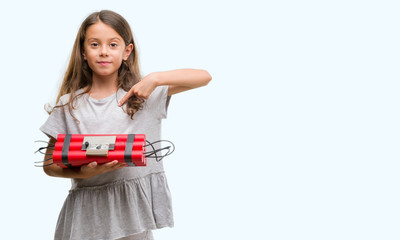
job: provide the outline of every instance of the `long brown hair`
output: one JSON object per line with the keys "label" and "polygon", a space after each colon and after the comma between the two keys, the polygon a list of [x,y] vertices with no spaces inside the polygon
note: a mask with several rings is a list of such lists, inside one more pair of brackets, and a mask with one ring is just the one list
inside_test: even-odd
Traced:
{"label": "long brown hair", "polygon": [[[73,105],[74,100],[79,96],[89,92],[92,86],[92,71],[84,59],[82,54],[84,49],[83,46],[85,39],[87,29],[92,25],[100,21],[114,29],[123,39],[127,47],[129,44],[133,44],[133,49],[127,60],[122,62],[121,66],[118,71],[117,87],[127,91],[141,79],[137,51],[134,41],[131,29],[127,21],[120,15],[112,11],[106,10],[92,13],[83,21],[76,37],[68,67],[59,91],[56,102],[58,103],[62,95],[70,93],[69,102],[61,106],[67,105],[70,113],[76,119],[72,114],[72,109],[76,109]],[[140,99],[133,95],[127,101],[127,113],[133,120],[133,115],[142,108],[144,100]],[[82,93],[74,96],[76,90],[87,87]],[[50,114],[54,108],[46,111]],[[59,104],[54,107],[61,107]]]}

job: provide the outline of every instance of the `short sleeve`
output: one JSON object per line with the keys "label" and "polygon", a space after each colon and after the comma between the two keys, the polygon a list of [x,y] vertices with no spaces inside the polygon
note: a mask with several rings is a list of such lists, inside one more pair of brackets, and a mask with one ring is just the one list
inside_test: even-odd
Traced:
{"label": "short sleeve", "polygon": [[[65,115],[65,107],[57,107],[53,109],[53,110],[46,121],[40,128],[40,130],[50,138],[51,137],[57,139],[57,135],[60,134],[66,134],[67,132],[66,120]],[[60,105],[62,105],[61,100],[59,104]]]}
{"label": "short sleeve", "polygon": [[167,118],[167,114],[170,100],[171,96],[168,96],[168,86],[159,86],[153,91],[149,97],[146,102],[146,106],[153,111],[155,116],[159,118],[163,119]]}

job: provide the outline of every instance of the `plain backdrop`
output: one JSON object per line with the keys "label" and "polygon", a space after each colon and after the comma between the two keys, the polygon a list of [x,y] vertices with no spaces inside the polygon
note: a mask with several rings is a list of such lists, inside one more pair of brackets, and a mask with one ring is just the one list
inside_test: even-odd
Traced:
{"label": "plain backdrop", "polygon": [[220,1],[216,0],[122,1],[17,1],[2,1],[0,14],[1,142],[1,239],[52,239],[59,212],[70,187],[70,180],[46,176],[40,168],[35,168],[33,162],[42,160],[42,156],[32,154],[40,145],[34,140],[48,140],[39,129],[48,116],[43,107],[47,103],[54,103],[80,23],[91,13],[103,9],[114,10],[126,18],[131,25],[138,48],[142,74],[182,68],[206,69],[214,78],[208,86],[173,96],[163,128],[163,138],[172,140],[177,148],[174,154],[163,160],[173,198],[175,227],[154,231],[155,238],[167,240],[186,239],[228,239],[309,240],[400,239],[399,148],[399,123],[400,5],[398,1],[376,0],[334,0]]}

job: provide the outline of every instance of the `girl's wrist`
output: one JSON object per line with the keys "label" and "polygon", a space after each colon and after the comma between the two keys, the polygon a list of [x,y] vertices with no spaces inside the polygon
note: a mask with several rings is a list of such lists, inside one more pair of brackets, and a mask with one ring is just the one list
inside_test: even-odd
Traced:
{"label": "girl's wrist", "polygon": [[163,84],[161,79],[161,75],[160,72],[153,72],[149,75],[151,75],[151,79],[153,82],[155,86],[155,87],[162,86]]}

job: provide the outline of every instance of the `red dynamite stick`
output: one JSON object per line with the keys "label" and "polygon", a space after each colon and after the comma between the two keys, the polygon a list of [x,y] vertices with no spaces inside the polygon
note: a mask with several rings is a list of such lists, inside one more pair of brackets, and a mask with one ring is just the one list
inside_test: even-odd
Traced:
{"label": "red dynamite stick", "polygon": [[[80,142],[70,142],[69,148],[70,152],[72,150],[81,150],[84,143],[83,144],[83,140]],[[126,138],[124,142],[115,142],[114,150],[125,150],[126,142]],[[143,147],[143,142],[139,141],[138,141],[135,139],[133,143],[133,150],[142,150],[144,146]],[[57,141],[55,145],[55,150],[58,151],[62,151],[63,146],[64,142],[59,142]],[[118,141],[118,139],[116,140]]]}
{"label": "red dynamite stick", "polygon": [[[55,145],[55,149],[53,152],[53,162],[59,166],[65,168],[73,166],[80,166],[95,161],[101,164],[116,160],[121,163],[125,163],[129,166],[147,166],[147,159],[144,155],[145,149],[145,134],[59,134],[57,137],[57,141]],[[111,143],[104,144],[104,136],[105,137],[110,137],[115,140]],[[85,137],[96,137],[95,139],[87,140],[87,144],[85,141]],[[92,154],[87,154],[89,150]],[[110,141],[109,138],[105,141]],[[100,148],[96,148],[97,145]],[[103,140],[98,140],[102,138]]]}
{"label": "red dynamite stick", "polygon": [[[121,141],[126,141],[128,136],[128,134],[72,134],[71,139],[71,141],[83,141],[85,136],[115,136]],[[145,142],[145,134],[135,134],[135,140]],[[64,142],[65,136],[67,134],[59,134],[57,137],[57,141],[59,141]]]}
{"label": "red dynamite stick", "polygon": [[[114,160],[118,160],[118,162],[123,163],[125,162],[125,159],[121,159],[121,156],[124,157],[125,151],[109,151],[109,153],[107,157],[92,156],[87,156],[85,151],[69,151],[68,156],[68,162],[72,165],[80,165],[87,164],[91,162],[95,161],[98,163],[106,163]],[[132,161],[135,165],[139,165],[141,166],[144,162],[145,156],[144,158],[143,151],[137,151],[133,150],[132,153]],[[61,161],[61,164],[64,165],[61,160],[62,158],[61,151],[54,151],[53,154],[53,162],[57,161],[56,164]]]}

